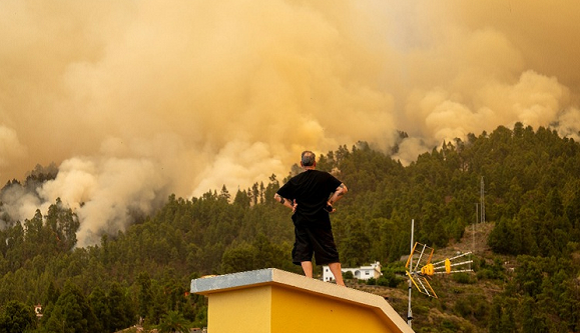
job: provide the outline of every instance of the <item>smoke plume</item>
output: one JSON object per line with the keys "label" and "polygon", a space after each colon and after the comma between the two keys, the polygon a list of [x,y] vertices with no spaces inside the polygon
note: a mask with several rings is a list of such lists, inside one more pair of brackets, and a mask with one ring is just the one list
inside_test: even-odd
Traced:
{"label": "smoke plume", "polygon": [[406,163],[443,142],[520,122],[533,127],[552,126],[562,134],[580,140],[580,22],[575,16],[580,10],[580,2],[531,0],[523,3],[499,0],[481,2],[416,0],[411,1],[299,0],[248,1],[150,0],[81,2],[72,0],[57,1],[7,0],[0,4],[0,183],[21,178],[37,164],[47,165],[54,161],[59,167],[58,177],[31,191],[6,191],[1,209],[17,219],[31,218],[37,208],[43,210],[58,198],[76,211],[82,223],[78,235],[80,247],[96,243],[101,233],[125,230],[134,214],[150,214],[172,193],[181,196],[197,196],[225,185],[232,191],[246,188],[275,174],[283,178],[304,148],[322,153],[363,140],[387,152],[398,140],[397,130],[408,133],[396,157]]}

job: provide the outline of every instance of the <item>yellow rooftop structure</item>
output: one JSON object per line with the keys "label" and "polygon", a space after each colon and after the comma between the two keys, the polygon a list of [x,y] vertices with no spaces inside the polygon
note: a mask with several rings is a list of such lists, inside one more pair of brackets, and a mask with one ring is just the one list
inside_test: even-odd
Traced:
{"label": "yellow rooftop structure", "polygon": [[414,332],[383,297],[277,269],[270,268],[258,270],[196,279],[191,281],[191,292],[208,296],[208,333],[283,333],[298,332],[302,333],[339,332],[357,332],[374,333],[403,332],[407,333]]}

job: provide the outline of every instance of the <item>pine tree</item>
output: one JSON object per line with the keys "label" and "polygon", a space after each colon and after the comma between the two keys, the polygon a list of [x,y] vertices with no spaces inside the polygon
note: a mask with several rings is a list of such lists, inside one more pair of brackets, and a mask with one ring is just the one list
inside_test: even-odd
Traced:
{"label": "pine tree", "polygon": [[98,331],[99,327],[97,320],[90,306],[79,287],[69,282],[65,286],[63,292],[56,303],[46,324],[46,329],[53,332],[76,333],[90,333]]}
{"label": "pine tree", "polygon": [[36,328],[36,317],[33,308],[19,301],[12,300],[7,303],[3,313],[0,314],[0,332],[11,333],[17,333],[26,332]]}

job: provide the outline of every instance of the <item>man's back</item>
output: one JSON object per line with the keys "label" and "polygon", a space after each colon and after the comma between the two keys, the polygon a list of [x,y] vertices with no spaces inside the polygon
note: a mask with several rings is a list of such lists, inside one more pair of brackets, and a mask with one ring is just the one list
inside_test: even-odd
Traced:
{"label": "man's back", "polygon": [[296,210],[293,216],[293,220],[296,225],[305,226],[318,226],[330,228],[330,220],[327,211],[324,210],[327,204],[330,194],[334,192],[341,183],[338,179],[326,172],[311,169],[305,171],[289,180],[278,192],[283,197],[293,201],[297,204]]}

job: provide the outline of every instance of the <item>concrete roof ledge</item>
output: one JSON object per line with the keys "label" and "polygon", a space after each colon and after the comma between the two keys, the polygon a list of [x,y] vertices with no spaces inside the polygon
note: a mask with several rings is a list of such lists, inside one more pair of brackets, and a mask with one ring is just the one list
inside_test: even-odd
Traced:
{"label": "concrete roof ledge", "polygon": [[315,295],[319,297],[334,299],[343,302],[353,304],[359,307],[368,308],[377,314],[386,316],[401,332],[414,332],[407,324],[405,320],[393,309],[383,297],[365,292],[310,278],[300,275],[273,268],[257,270],[196,279],[191,281],[191,292],[208,296],[212,294],[241,289],[256,287],[266,285],[275,285],[279,287],[294,289],[301,292]]}

